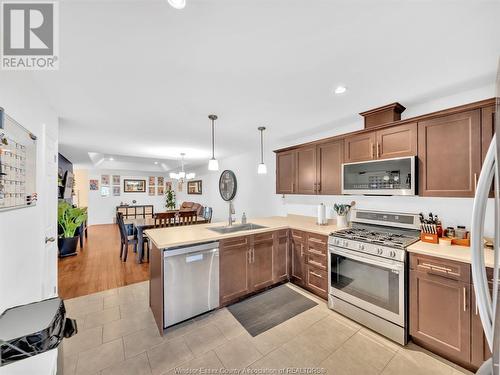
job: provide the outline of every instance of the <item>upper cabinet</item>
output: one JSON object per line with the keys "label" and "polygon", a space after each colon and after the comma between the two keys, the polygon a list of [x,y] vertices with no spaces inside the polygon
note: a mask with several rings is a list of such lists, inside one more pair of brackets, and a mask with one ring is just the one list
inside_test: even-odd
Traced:
{"label": "upper cabinet", "polygon": [[376,132],[370,132],[349,136],[344,139],[345,151],[345,155],[344,160],[346,163],[362,161],[371,160],[375,160],[375,152]]}
{"label": "upper cabinet", "polygon": [[408,156],[412,156],[417,154],[417,123],[412,123],[386,128],[376,131],[353,135],[345,138],[345,162],[347,163]]}
{"label": "upper cabinet", "polygon": [[380,130],[376,132],[376,153],[377,159],[395,158],[398,157],[412,156],[417,154],[417,122],[403,125],[396,126]]}
{"label": "upper cabinet", "polygon": [[481,168],[481,111],[478,109],[419,122],[418,129],[419,183],[419,196],[474,197],[475,189]]}
{"label": "upper cabinet", "polygon": [[[282,194],[335,195],[341,194],[342,164],[412,156],[418,155],[418,195],[441,197],[473,197],[483,161],[495,130],[495,99],[488,99],[481,101],[447,109],[401,121],[381,125],[367,123],[371,128],[340,136],[316,141],[286,149],[276,151],[276,193]],[[403,107],[397,103],[363,113],[363,115],[378,116],[387,109],[396,114]]]}
{"label": "upper cabinet", "polygon": [[289,151],[287,152],[277,153],[276,158],[276,193],[289,194],[295,193],[296,167],[296,151]]}
{"label": "upper cabinet", "polygon": [[343,162],[344,148],[344,140],[338,140],[318,145],[317,148],[317,167],[316,171],[317,175],[317,190],[318,194],[331,195],[336,195],[341,194],[341,167]]}

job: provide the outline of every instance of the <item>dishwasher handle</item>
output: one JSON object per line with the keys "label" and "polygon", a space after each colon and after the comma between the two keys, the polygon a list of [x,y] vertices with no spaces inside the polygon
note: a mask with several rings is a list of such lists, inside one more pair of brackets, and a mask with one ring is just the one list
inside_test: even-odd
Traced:
{"label": "dishwasher handle", "polygon": [[164,258],[186,254],[192,253],[205,252],[211,250],[218,250],[219,246],[219,242],[217,241],[208,242],[199,244],[188,245],[182,246],[177,247],[167,248],[163,250],[163,254]]}

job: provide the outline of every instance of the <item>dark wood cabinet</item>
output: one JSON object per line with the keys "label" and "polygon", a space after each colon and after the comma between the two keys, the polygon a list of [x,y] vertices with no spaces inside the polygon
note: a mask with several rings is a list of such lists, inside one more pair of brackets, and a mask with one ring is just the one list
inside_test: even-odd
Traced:
{"label": "dark wood cabinet", "polygon": [[481,160],[484,161],[488,148],[495,132],[495,106],[489,106],[481,109]]}
{"label": "dark wood cabinet", "polygon": [[312,147],[307,147],[299,148],[296,152],[296,169],[296,193],[301,194],[314,194],[317,192],[316,171],[316,147],[314,146]]}
{"label": "dark wood cabinet", "polygon": [[290,246],[291,262],[291,270],[290,277],[291,281],[300,286],[305,286],[305,256],[304,252],[305,242],[305,233],[301,232],[302,231],[291,230]]}
{"label": "dark wood cabinet", "polygon": [[276,283],[284,281],[288,279],[290,262],[289,261],[289,245],[288,230],[284,230],[275,232],[274,241],[274,269],[273,267],[274,275],[274,282]]}
{"label": "dark wood cabinet", "polygon": [[295,188],[296,178],[296,156],[297,156],[295,151],[288,151],[286,152],[278,153],[276,156],[276,193],[285,194],[292,194],[296,192],[296,186]]}
{"label": "dark wood cabinet", "polygon": [[328,195],[336,195],[341,194],[341,172],[344,154],[344,142],[342,139],[331,142],[318,145],[317,150],[316,185],[318,195],[319,194]]}
{"label": "dark wood cabinet", "polygon": [[377,159],[395,158],[398,157],[412,156],[417,154],[417,123],[411,123],[403,125],[396,126],[380,130],[376,132],[376,140],[377,138],[376,147],[377,147],[376,152]]}
{"label": "dark wood cabinet", "polygon": [[307,233],[306,246],[306,264],[305,287],[312,292],[322,298],[327,299],[328,293],[327,254],[327,248],[328,238],[327,236],[311,233]]}
{"label": "dark wood cabinet", "polygon": [[266,233],[253,235],[251,239],[250,262],[250,267],[251,291],[256,291],[268,287],[274,283],[273,261],[274,241],[274,236],[273,232],[268,232]]}
{"label": "dark wood cabinet", "polygon": [[375,131],[371,132],[368,132],[345,137],[344,142],[344,162],[348,163],[355,162],[371,160],[375,159],[376,132]]}
{"label": "dark wood cabinet", "polygon": [[469,197],[474,197],[475,189],[481,168],[481,113],[479,109],[423,121],[418,123],[419,188],[419,195],[426,196]]}
{"label": "dark wood cabinet", "polygon": [[449,359],[454,360],[462,364],[468,363],[471,353],[470,336],[471,332],[470,315],[470,284],[459,280],[455,280],[439,275],[411,270],[410,275],[410,333],[415,342]]}
{"label": "dark wood cabinet", "polygon": [[249,237],[245,236],[243,237],[238,237],[220,241],[219,245],[220,263],[219,269],[220,277],[219,286],[220,304],[224,305],[250,293],[251,289],[250,284],[250,254]]}

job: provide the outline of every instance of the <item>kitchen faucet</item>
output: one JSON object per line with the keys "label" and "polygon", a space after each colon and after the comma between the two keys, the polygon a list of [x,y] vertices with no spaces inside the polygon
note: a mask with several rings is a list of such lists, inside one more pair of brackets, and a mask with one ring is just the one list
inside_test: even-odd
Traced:
{"label": "kitchen faucet", "polygon": [[232,225],[235,220],[236,219],[233,219],[232,215],[236,213],[235,212],[234,206],[232,201],[230,201],[229,204],[229,211],[228,222],[228,226],[232,226]]}

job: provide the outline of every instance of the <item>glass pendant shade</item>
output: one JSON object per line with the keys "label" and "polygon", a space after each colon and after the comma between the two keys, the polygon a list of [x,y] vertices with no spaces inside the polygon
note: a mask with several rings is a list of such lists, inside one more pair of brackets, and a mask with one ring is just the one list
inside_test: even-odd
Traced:
{"label": "glass pendant shade", "polygon": [[267,174],[267,168],[265,164],[263,163],[259,163],[258,166],[258,171],[257,169],[258,174]]}
{"label": "glass pendant shade", "polygon": [[208,170],[213,171],[218,171],[219,169],[218,159],[213,158],[209,160],[208,166]]}
{"label": "glass pendant shade", "polygon": [[186,177],[186,173],[183,171],[182,171],[178,173],[178,175],[180,178],[184,178]]}
{"label": "glass pendant shade", "polygon": [[186,175],[186,179],[193,179],[195,177],[195,173],[187,173]]}

